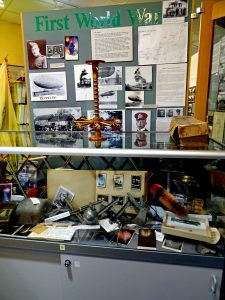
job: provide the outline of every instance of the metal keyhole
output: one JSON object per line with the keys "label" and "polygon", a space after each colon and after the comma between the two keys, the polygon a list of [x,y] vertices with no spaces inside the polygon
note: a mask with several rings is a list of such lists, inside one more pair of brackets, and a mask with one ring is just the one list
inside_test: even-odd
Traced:
{"label": "metal keyhole", "polygon": [[71,265],[71,261],[67,259],[66,259],[64,263],[65,268],[66,267],[69,267]]}

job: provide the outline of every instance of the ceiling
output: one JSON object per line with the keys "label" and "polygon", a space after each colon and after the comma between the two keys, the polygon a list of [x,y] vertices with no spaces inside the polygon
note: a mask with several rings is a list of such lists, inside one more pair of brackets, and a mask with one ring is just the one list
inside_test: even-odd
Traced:
{"label": "ceiling", "polygon": [[154,2],[162,2],[162,0],[96,0],[92,1],[88,0],[4,0],[5,6],[4,8],[0,8],[0,21],[12,22],[13,23],[20,24],[20,13],[23,12],[44,11],[56,9],[65,9],[78,8],[96,6],[101,6],[129,4],[135,3]]}

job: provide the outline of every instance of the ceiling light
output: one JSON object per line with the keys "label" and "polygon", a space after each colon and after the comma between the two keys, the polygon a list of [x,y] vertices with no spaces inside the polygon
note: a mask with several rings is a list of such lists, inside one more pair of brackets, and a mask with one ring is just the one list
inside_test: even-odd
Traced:
{"label": "ceiling light", "polygon": [[0,7],[4,7],[4,1],[2,0],[0,0]]}

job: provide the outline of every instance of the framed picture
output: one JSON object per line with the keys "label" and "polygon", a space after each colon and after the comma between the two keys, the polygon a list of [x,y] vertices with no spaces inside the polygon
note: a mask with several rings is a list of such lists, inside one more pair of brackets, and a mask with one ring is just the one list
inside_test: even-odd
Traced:
{"label": "framed picture", "polygon": [[134,189],[141,190],[141,176],[139,175],[132,175],[131,178],[131,189]]}
{"label": "framed picture", "polygon": [[116,195],[117,196],[112,196],[112,202],[116,200],[119,200],[114,204],[117,205],[123,205],[124,203],[124,199],[125,197],[124,196],[120,196]]}
{"label": "framed picture", "polygon": [[98,174],[96,179],[97,181],[97,186],[100,187],[105,188],[106,186],[106,175],[105,173],[102,173]]}
{"label": "framed picture", "polygon": [[108,202],[109,200],[109,195],[105,195],[99,194],[97,196],[97,201],[103,201]]}
{"label": "framed picture", "polygon": [[124,182],[124,178],[123,174],[117,174],[113,176],[113,182],[114,188],[123,188]]}
{"label": "framed picture", "polygon": [[57,192],[53,201],[53,204],[58,207],[60,208],[63,207],[67,207],[71,208],[70,207],[69,203],[70,204],[74,198],[75,194],[73,192],[66,188],[62,186],[60,186]]}
{"label": "framed picture", "polygon": [[3,183],[5,184],[0,184],[0,201],[1,203],[5,203],[11,201],[12,193],[12,183]]}
{"label": "framed picture", "polygon": [[164,243],[163,241],[162,248],[163,248],[173,251],[178,252],[182,252],[183,244],[183,243],[180,239],[172,238],[165,238]]}

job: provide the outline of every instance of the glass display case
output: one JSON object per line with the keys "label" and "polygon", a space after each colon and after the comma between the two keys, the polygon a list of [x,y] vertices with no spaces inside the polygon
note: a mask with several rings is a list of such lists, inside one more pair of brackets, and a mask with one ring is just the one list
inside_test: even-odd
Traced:
{"label": "glass display case", "polygon": [[[27,226],[18,234],[0,234],[0,246],[3,252],[7,249],[11,251],[22,250],[46,253],[59,256],[63,275],[63,294],[70,299],[71,295],[67,292],[71,287],[67,277],[70,272],[76,271],[80,262],[85,258],[84,266],[87,263],[100,272],[99,265],[101,261],[110,268],[113,259],[120,269],[124,263],[123,270],[134,264],[132,273],[137,266],[137,273],[142,272],[143,264],[162,266],[166,268],[180,267],[185,269],[191,267],[193,272],[201,270],[202,281],[214,291],[207,291],[207,298],[204,293],[204,299],[219,299],[218,296],[224,259],[224,224],[225,206],[224,195],[225,169],[224,164],[225,154],[224,149],[221,145],[210,139],[208,145],[194,148],[185,148],[178,145],[171,139],[169,134],[164,132],[144,132],[146,142],[137,146],[136,140],[141,136],[136,132],[113,133],[105,142],[97,143],[88,141],[89,132],[1,132],[2,138],[6,135],[33,137],[34,147],[0,147],[1,158],[5,164],[6,180],[13,182],[13,193],[27,197],[27,190],[22,183],[20,175],[22,168],[18,166],[18,161],[22,160],[23,164],[32,163],[37,171],[36,184],[38,198],[48,198],[54,188],[47,179],[49,171],[55,170],[59,172],[66,170],[75,171],[77,177],[70,176],[74,186],[77,186],[75,181],[84,171],[99,172],[110,176],[108,172],[113,172],[125,181],[125,171],[135,177],[136,172],[146,172],[145,193],[142,204],[131,201],[131,211],[126,212],[126,223],[118,217],[124,203],[117,205],[107,205],[107,217],[112,218],[108,225],[113,225],[112,220],[119,221],[114,230],[107,232],[104,227],[76,230],[71,241],[28,238],[25,233]],[[165,212],[169,210],[159,199],[151,194],[151,187],[154,183],[158,185],[170,196],[174,196],[182,206],[186,208],[188,213],[208,222],[210,227],[218,230],[220,237],[216,243],[211,243],[188,236],[180,236],[175,233],[162,235],[161,229]],[[80,207],[73,208],[73,217],[79,211],[84,219],[84,213],[96,204],[97,214],[103,207],[97,207],[96,199],[91,192],[91,184],[88,179],[89,175],[81,180],[90,191],[89,201]],[[139,248],[140,229],[152,228],[156,234],[155,245],[147,248]],[[124,229],[130,234],[130,238],[120,241],[117,234]],[[140,211],[145,213],[145,219],[143,223],[136,222]],[[65,176],[58,172],[57,182],[65,183]],[[189,277],[194,278],[193,273],[188,271],[184,277],[189,281]],[[75,217],[68,220],[79,224],[79,216],[77,221]],[[213,298],[215,285],[217,298]],[[117,182],[117,188],[122,183]],[[132,193],[132,187],[127,194]],[[78,191],[77,198],[81,197]],[[119,219],[113,219],[116,215]],[[105,286],[109,287],[108,281]],[[117,209],[111,211],[112,207]]]}

